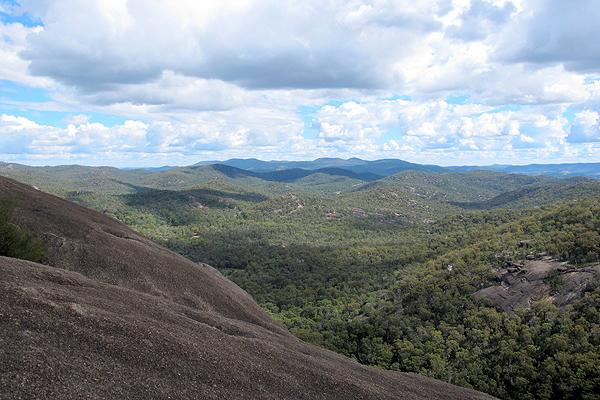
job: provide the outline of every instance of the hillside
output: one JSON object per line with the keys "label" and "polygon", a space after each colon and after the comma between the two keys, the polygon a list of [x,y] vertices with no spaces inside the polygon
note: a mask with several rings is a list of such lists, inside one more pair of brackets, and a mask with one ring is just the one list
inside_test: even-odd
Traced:
{"label": "hillside", "polygon": [[123,170],[107,167],[86,167],[77,165],[53,167],[33,167],[16,164],[0,163],[0,175],[33,185],[50,193],[65,197],[72,193],[89,192],[99,192],[112,195],[131,194],[155,189],[168,190],[180,190],[194,188],[218,180],[272,194],[300,193],[312,195],[332,195],[349,190],[356,186],[382,178],[382,176],[370,173],[356,173],[342,168],[324,168],[315,170],[295,169],[267,172],[255,172],[221,164],[183,167],[152,171],[140,169],[132,170]]}
{"label": "hillside", "polygon": [[151,171],[141,170],[126,171],[111,167],[92,167],[73,165],[34,167],[13,163],[0,163],[0,175],[8,177],[41,188],[46,191],[61,196],[70,191],[100,191],[112,194],[119,194],[132,193],[147,189],[138,185],[140,181],[144,176],[153,175]]}
{"label": "hillside", "polygon": [[560,183],[562,179],[545,176],[534,177],[518,174],[509,174],[498,172],[477,170],[463,173],[451,173],[435,174],[417,171],[406,171],[357,187],[353,191],[361,191],[368,190],[378,187],[394,187],[414,194],[422,198],[446,202],[470,202],[483,201],[498,195],[542,183]]}
{"label": "hillside", "polygon": [[209,266],[192,262],[161,247],[110,217],[44,193],[6,178],[0,178],[0,194],[16,198],[15,223],[40,234],[50,246],[46,265],[0,256],[0,328],[2,344],[0,362],[0,391],[14,398],[158,398],[273,399],[488,399],[493,397],[420,376],[370,368],[337,354],[302,342],[292,336],[266,313],[243,291]]}
{"label": "hillside", "polygon": [[560,201],[567,201],[584,196],[600,196],[600,182],[591,178],[579,177],[553,180],[545,180],[503,193],[484,201],[466,202],[450,202],[450,204],[466,209],[481,210],[506,208],[509,209],[515,209],[533,207]]}
{"label": "hillside", "polygon": [[[108,167],[88,167],[75,165],[51,167],[32,167],[11,163],[0,163],[0,174],[40,188],[45,191],[63,197],[84,192],[93,192],[113,195],[132,194],[154,189],[167,190],[181,190],[195,188],[217,180],[244,187],[269,195],[280,195],[293,193],[314,196],[336,196],[341,194],[383,187],[391,187],[410,192],[422,198],[445,202],[464,203],[465,208],[489,208],[488,206],[465,203],[484,202],[497,196],[516,190],[530,190],[533,186],[563,184],[570,180],[545,175],[531,176],[518,173],[507,173],[482,169],[472,170],[468,167],[451,169],[413,164],[398,160],[365,161],[357,159],[344,160],[334,159],[320,159],[313,162],[264,162],[256,160],[233,160],[228,164],[205,164],[192,166],[150,170],[141,169],[125,170]],[[571,183],[596,180],[592,178],[571,178]]]}

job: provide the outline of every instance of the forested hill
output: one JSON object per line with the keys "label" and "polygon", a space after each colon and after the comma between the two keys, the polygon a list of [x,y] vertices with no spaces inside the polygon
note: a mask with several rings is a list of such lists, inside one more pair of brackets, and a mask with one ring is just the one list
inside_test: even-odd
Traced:
{"label": "forested hill", "polygon": [[[63,196],[69,192],[100,191],[107,194],[133,194],[153,189],[178,190],[193,188],[215,181],[222,181],[273,195],[296,193],[317,196],[333,196],[351,192],[368,190],[378,187],[393,187],[414,193],[420,197],[442,201],[469,202],[484,201],[508,192],[540,184],[558,185],[567,184],[568,180],[545,175],[531,176],[479,170],[457,173],[406,170],[390,175],[385,173],[381,174],[366,171],[356,172],[341,167],[325,167],[313,170],[296,168],[264,172],[256,172],[222,164],[182,167],[159,171],[139,170],[124,170],[108,167],[63,166],[53,167],[33,167],[16,164],[0,163],[0,175],[26,182],[54,194]],[[593,178],[573,178],[591,180]]]}
{"label": "forested hill", "polygon": [[[263,181],[290,183],[309,177],[308,182],[298,182],[293,191],[304,190],[308,187],[317,186],[326,187],[331,181],[330,177],[338,177],[338,187],[325,189],[329,195],[348,190],[360,182],[366,183],[406,171],[415,171],[435,174],[470,172],[478,170],[535,176],[552,176],[561,178],[579,176],[600,178],[600,163],[557,164],[518,166],[503,165],[479,166],[444,167],[411,163],[396,159],[386,159],[369,161],[353,158],[346,160],[334,158],[322,158],[312,161],[262,161],[254,159],[233,159],[225,161],[204,161],[188,167],[167,167],[140,169],[119,169],[108,167],[89,167],[73,165],[53,167],[31,167],[14,163],[0,163],[0,174],[24,181],[35,179],[64,189],[72,185],[74,180],[78,181],[80,190],[105,184],[113,180],[111,190],[129,193],[149,187],[156,189],[179,189],[203,183],[212,179],[235,180],[243,185],[251,184],[253,178]],[[280,193],[285,192],[289,187],[277,187]],[[311,182],[317,176],[318,183]],[[262,185],[254,181],[255,185]],[[326,194],[314,192],[319,195]]]}
{"label": "forested hill", "polygon": [[[422,198],[433,199],[441,201],[479,201],[487,199],[517,190],[529,188],[541,185],[562,185],[569,184],[569,180],[545,176],[530,176],[518,174],[508,174],[490,171],[477,170],[464,173],[452,173],[434,174],[417,171],[405,171],[355,188],[352,190],[367,190],[378,187],[397,187],[414,194]],[[592,181],[596,181],[591,178],[583,178]]]}
{"label": "forested hill", "polygon": [[422,374],[506,399],[596,399],[600,390],[600,294],[597,271],[600,258],[600,182],[591,178],[561,178],[482,171],[443,174],[407,170],[381,179],[340,171],[264,173],[252,172],[229,166],[206,165],[156,172],[73,170],[66,176],[44,170],[0,169],[1,174],[19,173],[27,182],[114,217],[191,260],[212,265],[252,295],[261,306],[299,338],[378,368]]}

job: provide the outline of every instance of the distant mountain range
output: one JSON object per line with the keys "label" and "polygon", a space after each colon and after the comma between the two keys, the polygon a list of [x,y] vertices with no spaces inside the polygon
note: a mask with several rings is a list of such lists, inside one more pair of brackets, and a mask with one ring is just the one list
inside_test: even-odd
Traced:
{"label": "distant mountain range", "polygon": [[[522,167],[508,166],[495,166],[495,170],[484,170],[479,167],[442,167],[409,163],[401,160],[389,160],[367,161],[356,159],[343,160],[331,158],[296,162],[245,160],[236,159],[217,163],[200,163],[194,166],[150,169],[121,169],[110,167],[90,167],[74,165],[69,166],[35,167],[18,164],[0,162],[0,175],[13,178],[59,196],[64,196],[68,193],[99,192],[114,195],[137,193],[154,189],[167,190],[180,190],[194,188],[216,181],[220,181],[272,195],[294,193],[315,196],[336,196],[341,194],[390,187],[408,191],[422,198],[447,202],[457,202],[468,208],[486,208],[500,206],[506,202],[522,201],[522,197],[532,191],[516,193],[512,201],[506,196],[498,200],[500,204],[462,204],[476,202],[487,201],[497,196],[529,186],[534,187],[584,184],[600,178],[600,164],[589,164],[535,165]],[[544,194],[544,202],[552,200],[554,196]]]}
{"label": "distant mountain range", "polygon": [[255,172],[261,173],[293,169],[316,170],[326,168],[338,168],[357,173],[369,173],[384,176],[389,176],[405,170],[414,170],[434,173],[451,172],[440,166],[416,164],[397,159],[385,159],[372,161],[368,161],[357,158],[351,158],[346,160],[338,158],[321,158],[311,161],[263,161],[255,159],[232,159],[224,161],[205,161],[194,164],[194,166],[217,164],[221,164]]}
{"label": "distant mountain range", "polygon": [[557,177],[587,176],[596,178],[600,178],[600,163],[543,164],[532,164],[523,166],[505,165],[477,166],[458,166],[444,167],[433,165],[418,164],[396,159],[384,159],[369,161],[356,158],[351,158],[346,160],[338,158],[321,158],[311,161],[263,161],[256,159],[231,159],[224,161],[205,161],[194,164],[194,166],[217,164],[221,164],[259,173],[296,169],[314,170],[326,168],[338,168],[361,174],[368,173],[383,176],[390,176],[402,171],[411,170],[435,173],[467,172],[477,170],[487,170],[508,173],[518,173],[528,175],[547,175]]}
{"label": "distant mountain range", "polygon": [[589,177],[600,178],[600,163],[570,163],[566,164],[532,164],[523,166],[503,165],[480,166],[448,167],[449,172],[465,172],[478,169],[495,171],[507,173],[517,173],[529,175],[548,175],[558,177],[589,176]]}
{"label": "distant mountain range", "polygon": [[[445,167],[434,165],[412,163],[398,159],[383,159],[371,161],[354,158],[347,159],[335,158],[321,158],[310,161],[266,161],[251,158],[247,159],[238,159],[201,161],[188,167],[206,166],[218,164],[236,168],[259,174],[276,173],[273,180],[281,181],[279,173],[286,171],[291,176],[310,175],[308,171],[313,172],[317,171],[340,176],[342,169],[362,176],[358,179],[369,181],[391,176],[400,172],[411,170],[438,174],[447,173],[468,172],[478,170],[483,170],[510,173],[516,173],[533,176],[540,175],[546,175],[561,178],[579,176],[586,176],[600,179],[600,163],[539,164],[533,164],[521,166],[509,165],[471,166],[453,166]],[[123,171],[144,170],[155,172],[160,172],[182,167],[174,166],[164,166],[160,167],[119,168]],[[56,170],[62,167],[51,167]],[[265,175],[260,177],[265,180]],[[20,164],[10,164],[16,166]]]}

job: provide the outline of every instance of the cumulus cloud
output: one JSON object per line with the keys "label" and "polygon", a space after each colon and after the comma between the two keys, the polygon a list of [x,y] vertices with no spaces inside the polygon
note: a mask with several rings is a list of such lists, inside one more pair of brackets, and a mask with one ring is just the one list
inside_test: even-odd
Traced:
{"label": "cumulus cloud", "polygon": [[33,77],[27,73],[28,62],[20,57],[19,53],[27,48],[27,38],[29,34],[37,34],[43,29],[39,26],[33,27],[26,27],[19,23],[9,23],[5,24],[0,22],[0,79],[6,80],[39,87],[47,87],[51,85],[51,81],[47,78]]}
{"label": "cumulus cloud", "polygon": [[274,148],[278,146],[292,146],[303,139],[294,133],[300,129],[301,122],[290,118],[287,114],[265,116],[265,110],[250,110],[222,113],[217,119],[212,113],[196,116],[194,122],[188,121],[183,123],[160,121],[145,122],[129,120],[122,124],[109,127],[99,123],[88,123],[86,115],[70,116],[71,123],[66,129],[40,125],[26,118],[4,115],[0,119],[0,154],[62,154],[77,155],[97,153],[110,154],[133,152],[143,154],[176,153],[193,156],[210,151],[219,151],[225,149],[245,150],[250,154],[253,148]]}
{"label": "cumulus cloud", "polygon": [[[177,154],[180,160],[202,155],[288,157],[295,154],[307,157],[332,156],[396,156],[428,161],[442,154],[487,160],[530,153],[546,157],[595,157],[600,106],[598,23],[600,8],[593,0],[570,2],[555,0],[356,0],[275,2],[270,0],[151,1],[135,0],[22,0],[6,11],[14,15],[26,13],[41,24],[37,27],[0,23],[0,79],[48,90],[48,98],[38,102],[17,96],[2,95],[0,103],[6,107],[0,142],[4,154],[23,153],[91,157],[92,148],[111,157],[150,157]],[[45,111],[60,112],[68,128],[44,126],[6,111],[20,109],[39,122]],[[127,122],[112,127],[89,122],[91,113],[123,116]],[[572,126],[564,115],[567,110],[576,117]],[[456,105],[448,99],[457,96],[465,100]],[[25,140],[18,143],[18,131]]]}
{"label": "cumulus cloud", "polygon": [[582,0],[567,2],[560,0],[533,0],[525,3],[526,10],[522,12],[512,28],[506,30],[498,48],[497,56],[508,61],[528,62],[537,64],[562,63],[570,70],[579,71],[592,71],[597,72],[600,67],[600,43],[597,39],[600,34],[600,26],[597,19],[600,14],[600,3],[594,0]]}
{"label": "cumulus cloud", "polygon": [[25,118],[12,116],[4,114],[0,118],[0,130],[2,139],[0,142],[0,153],[7,154],[15,154],[28,153],[30,149],[29,147],[34,140],[40,135],[47,135],[54,129],[47,127],[41,127]]}
{"label": "cumulus cloud", "polygon": [[[131,86],[164,83],[165,73],[180,77],[192,77],[205,81],[218,80],[248,89],[305,89],[342,88],[403,90],[406,80],[415,83],[415,88],[433,91],[471,89],[469,82],[475,76],[477,85],[482,88],[502,75],[503,65],[492,63],[492,54],[496,59],[545,63],[564,62],[573,67],[575,62],[592,68],[598,53],[596,17],[600,11],[597,4],[589,0],[567,5],[557,0],[533,0],[522,6],[520,1],[471,0],[467,1],[430,0],[415,2],[410,0],[369,2],[361,0],[328,2],[313,0],[302,2],[274,2],[263,0],[149,2],[140,0],[79,2],[74,0],[54,1],[22,0],[21,10],[39,16],[44,26],[27,35],[27,48],[20,51],[22,61],[29,61],[29,71],[33,76],[48,77],[67,86],[77,88],[80,94],[96,94],[89,99],[101,102],[120,102]],[[170,102],[159,94],[154,102]],[[141,101],[153,103],[147,95]]]}
{"label": "cumulus cloud", "polygon": [[[561,99],[573,90],[552,91],[551,84],[559,78],[573,87],[575,78],[563,72],[554,64],[560,57],[542,65],[543,72],[528,71],[520,64],[528,53],[519,43],[532,43],[546,37],[547,25],[566,34],[573,30],[571,25],[557,26],[538,22],[549,16],[571,20],[579,16],[591,22],[595,7],[590,1],[579,2],[564,15],[554,12],[554,2],[537,0],[532,2],[479,0],[463,1],[434,0],[420,1],[341,1],[273,2],[265,0],[150,2],[140,0],[107,2],[98,0],[83,4],[74,0],[54,1],[22,0],[22,10],[39,16],[45,27],[27,35],[27,49],[20,52],[21,61],[28,61],[31,75],[50,78],[72,89],[72,96],[97,105],[125,103],[157,105],[177,105],[204,110],[234,107],[251,98],[244,90],[333,89],[389,90],[410,92],[411,96],[437,96],[440,92],[473,91],[483,102],[540,104]],[[498,64],[498,60],[517,60],[517,65]],[[527,28],[527,41],[515,38]],[[183,92],[184,101],[179,101],[173,93]],[[590,47],[585,54],[600,54]],[[589,46],[595,46],[596,41],[585,39]]]}
{"label": "cumulus cloud", "polygon": [[595,111],[585,110],[577,115],[573,124],[571,125],[567,139],[571,143],[600,142],[600,135],[599,114]]}
{"label": "cumulus cloud", "polygon": [[175,110],[210,111],[221,111],[243,106],[256,99],[260,95],[242,89],[235,85],[218,80],[210,80],[184,76],[168,70],[162,72],[161,76],[152,81],[141,84],[127,84],[119,85],[118,90],[109,88],[92,92],[82,93],[77,89],[66,90],[66,94],[70,97],[76,97],[82,102],[99,106],[108,106],[127,103],[134,105],[141,105],[148,106],[153,112],[167,112]]}
{"label": "cumulus cloud", "polygon": [[363,3],[359,1],[322,2],[315,0],[303,2],[273,2],[265,0],[196,2],[191,0],[178,2],[148,2],[140,0],[108,2],[96,1],[83,3],[65,0],[46,7],[36,1],[22,1],[23,10],[40,14],[44,29],[28,37],[28,49],[21,53],[23,59],[31,61],[29,68],[32,75],[50,77],[66,85],[76,87],[84,92],[107,90],[117,85],[147,83],[158,79],[166,69],[179,74],[205,79],[217,79],[247,88],[384,88],[397,78],[390,66],[415,51],[428,33],[443,29],[440,19],[448,10],[448,1],[384,1]]}
{"label": "cumulus cloud", "polygon": [[449,153],[456,151],[517,151],[527,149],[541,149],[565,145],[565,127],[569,125],[567,119],[562,116],[562,107],[546,107],[543,114],[533,107],[498,110],[478,104],[458,105],[440,101],[422,102],[402,100],[395,100],[372,104],[358,104],[354,102],[347,102],[337,107],[327,106],[322,108],[314,125],[320,129],[319,137],[340,147],[357,142],[364,145],[373,146],[377,144],[379,138],[386,137],[391,138],[381,146],[381,150],[397,154],[401,151],[425,152],[431,150]]}
{"label": "cumulus cloud", "polygon": [[490,34],[497,33],[510,19],[517,11],[516,5],[512,1],[507,1],[502,4],[497,4],[489,1],[481,0],[471,0],[465,8],[459,11],[454,23],[446,30],[446,35],[466,41],[485,40]]}
{"label": "cumulus cloud", "polygon": [[86,115],[82,114],[77,115],[67,114],[65,118],[61,121],[62,123],[79,125],[87,123],[88,121],[91,117]]}
{"label": "cumulus cloud", "polygon": [[12,116],[4,114],[0,118],[0,132],[3,139],[0,143],[0,154],[17,154],[21,153],[36,154],[92,153],[97,152],[125,151],[131,148],[133,143],[138,143],[137,151],[142,149],[139,145],[141,136],[145,135],[146,125],[140,122],[128,121],[124,124],[109,128],[97,123],[86,123],[78,126],[70,125],[65,129],[55,127],[40,125],[26,118]]}

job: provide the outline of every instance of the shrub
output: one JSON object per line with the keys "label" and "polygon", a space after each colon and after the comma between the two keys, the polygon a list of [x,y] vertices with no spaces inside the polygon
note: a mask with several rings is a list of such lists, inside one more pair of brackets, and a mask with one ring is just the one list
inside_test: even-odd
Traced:
{"label": "shrub", "polygon": [[36,233],[24,228],[19,227],[12,222],[12,215],[16,200],[9,197],[2,197],[0,200],[0,256],[4,256],[28,260],[35,262],[40,262],[47,257],[47,247]]}

